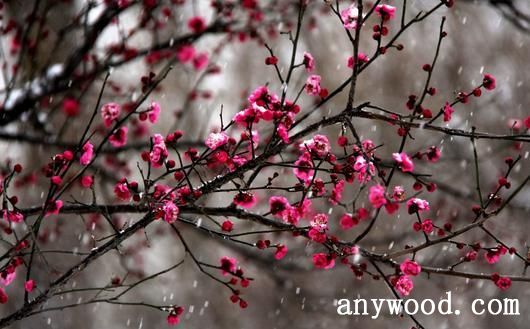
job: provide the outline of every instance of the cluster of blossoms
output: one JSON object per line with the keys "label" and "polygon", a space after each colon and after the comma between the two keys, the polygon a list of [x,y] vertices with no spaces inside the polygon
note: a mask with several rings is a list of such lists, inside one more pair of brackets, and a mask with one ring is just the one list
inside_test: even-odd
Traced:
{"label": "cluster of blossoms", "polygon": [[421,271],[421,266],[413,260],[408,259],[401,263],[400,266],[401,275],[394,277],[391,281],[395,289],[403,296],[408,296],[412,290],[414,286],[413,282],[411,277],[417,276]]}

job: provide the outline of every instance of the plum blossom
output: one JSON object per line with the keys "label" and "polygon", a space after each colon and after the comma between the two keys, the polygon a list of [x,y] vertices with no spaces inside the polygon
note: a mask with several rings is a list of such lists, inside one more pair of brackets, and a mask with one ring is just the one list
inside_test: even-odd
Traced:
{"label": "plum blossom", "polygon": [[179,324],[180,322],[180,317],[177,315],[173,313],[170,313],[167,317],[167,324],[170,326],[174,326]]}
{"label": "plum blossom", "polygon": [[313,56],[309,53],[308,52],[304,52],[303,57],[303,63],[307,71],[307,72],[311,72],[315,69],[314,68],[315,65]]}
{"label": "plum blossom", "polygon": [[336,205],[340,202],[342,198],[342,194],[344,190],[345,185],[345,181],[343,180],[339,180],[335,185],[331,193],[331,197],[329,199],[330,203],[334,205]]}
{"label": "plum blossom", "polygon": [[[361,52],[359,52],[357,56],[357,58],[359,62],[359,64],[361,64],[369,62],[369,57],[365,54]],[[354,56],[350,56],[347,61],[347,67],[349,68],[353,68],[356,61],[354,60]]]}
{"label": "plum blossom", "polygon": [[427,211],[431,208],[429,208],[429,203],[425,200],[417,198],[413,198],[409,200],[408,199],[407,204],[409,214],[412,214],[416,212]]}
{"label": "plum blossom", "polygon": [[234,204],[244,208],[251,208],[256,205],[257,201],[257,200],[256,196],[252,193],[246,191],[242,191],[235,195],[233,199]]}
{"label": "plum blossom", "polygon": [[296,166],[293,170],[294,175],[299,179],[305,183],[309,183],[313,177],[314,173],[313,166],[313,164],[311,160],[311,156],[307,152],[302,154],[299,158],[294,164]]}
{"label": "plum blossom", "polygon": [[393,153],[392,156],[393,158],[397,163],[403,172],[412,172],[414,169],[414,165],[412,161],[408,156],[406,153],[402,152],[403,153]]}
{"label": "plum blossom", "polygon": [[421,229],[424,233],[429,234],[433,232],[434,228],[434,226],[432,220],[428,219],[426,220],[424,220],[421,224]]}
{"label": "plum blossom", "polygon": [[335,264],[335,260],[326,254],[324,253],[318,253],[313,255],[313,263],[316,268],[323,269],[329,269],[333,268]]}
{"label": "plum blossom", "polygon": [[208,135],[208,136],[205,142],[206,146],[210,148],[211,150],[215,150],[220,147],[224,145],[228,142],[229,137],[228,136],[225,132],[213,133],[213,132]]}
{"label": "plum blossom", "polygon": [[408,275],[414,276],[418,275],[421,271],[421,266],[413,260],[408,259],[401,263],[400,266],[400,270],[401,270],[403,274]]}
{"label": "plum blossom", "polygon": [[372,176],[376,175],[375,174],[375,168],[374,164],[370,161],[368,161],[361,155],[360,155],[355,158],[355,161],[353,165],[354,170],[358,173],[357,178],[359,182],[363,184],[371,180]]}
{"label": "plum blossom", "polygon": [[510,288],[512,283],[511,279],[508,277],[499,277],[495,282],[496,286],[500,288],[502,290],[506,290]]}
{"label": "plum blossom", "polygon": [[452,112],[453,114],[454,110],[448,102],[446,102],[444,106],[443,111],[444,122],[448,122],[450,121],[452,117]]}
{"label": "plum blossom", "polygon": [[395,186],[393,190],[392,197],[393,200],[397,202],[402,201],[404,201],[403,200],[405,196],[405,191],[403,187],[401,186]]}
{"label": "plum blossom", "polygon": [[354,227],[359,224],[359,218],[347,213],[340,217],[340,225],[343,230],[348,230]]}
{"label": "plum blossom", "polygon": [[328,228],[328,216],[324,214],[316,214],[313,218],[311,222],[310,221],[311,228],[308,233],[309,238],[314,241],[318,243],[323,243],[326,241],[327,237],[325,232]]}
{"label": "plum blossom", "polygon": [[127,144],[127,139],[128,127],[126,126],[122,126],[124,127],[121,127],[109,137],[109,141],[113,147],[122,147]]}
{"label": "plum blossom", "polygon": [[179,208],[171,201],[165,201],[163,207],[162,205],[163,217],[164,221],[165,221],[170,224],[175,222],[178,218],[179,212]]}
{"label": "plum blossom", "polygon": [[326,214],[320,213],[315,215],[310,223],[311,227],[320,231],[323,231],[328,229],[328,217]]}
{"label": "plum blossom", "polygon": [[31,280],[27,280],[24,285],[25,291],[30,292],[32,292],[36,286],[34,280],[29,279]]}
{"label": "plum blossom", "polygon": [[412,281],[409,276],[405,275],[403,275],[398,278],[394,284],[394,288],[403,296],[408,296],[412,290],[414,286]]}
{"label": "plum blossom", "polygon": [[321,77],[318,75],[313,75],[309,76],[306,82],[305,88],[306,94],[311,95],[318,96],[321,91],[321,85],[320,87]]}
{"label": "plum blossom", "polygon": [[203,17],[197,16],[193,16],[195,17],[191,17],[188,21],[188,27],[192,33],[199,33],[203,32],[206,28],[206,23]]}
{"label": "plum blossom", "polygon": [[496,80],[494,76],[486,73],[485,75],[484,73],[483,84],[486,90],[491,90],[495,89],[496,85]]}
{"label": "plum blossom", "polygon": [[84,166],[88,165],[92,159],[93,157],[94,152],[93,149],[94,148],[92,144],[88,141],[84,144],[84,145],[82,149],[83,152],[80,158],[80,164]]}
{"label": "plum blossom", "polygon": [[377,5],[375,9],[375,12],[385,21],[387,21],[393,18],[394,18],[396,9],[394,6],[384,4],[382,5]]}
{"label": "plum blossom", "polygon": [[3,218],[9,222],[16,223],[22,222],[24,219],[24,215],[18,211],[16,210],[8,211],[10,210],[4,209],[3,212]]}
{"label": "plum blossom", "polygon": [[168,156],[168,151],[166,146],[165,141],[163,136],[159,134],[154,134],[152,138],[152,144],[153,142],[152,150],[149,155],[150,162],[154,168],[161,167],[165,160]]}
{"label": "plum blossom", "polygon": [[284,258],[287,253],[288,249],[285,245],[281,244],[276,247],[276,251],[274,256],[276,260],[280,260],[280,259]]}
{"label": "plum blossom", "polygon": [[131,191],[130,193],[126,180],[122,180],[116,184],[114,188],[114,193],[118,199],[125,201],[128,201],[131,197]]}
{"label": "plum blossom", "polygon": [[433,146],[431,146],[426,153],[428,160],[434,163],[438,161],[439,160],[441,156],[441,152],[437,147]]}
{"label": "plum blossom", "polygon": [[372,186],[371,186],[369,190],[369,200],[373,207],[378,208],[382,207],[384,205],[388,202],[385,196],[385,191],[384,187],[379,184],[376,185]]}
{"label": "plum blossom", "polygon": [[121,110],[121,106],[119,104],[111,102],[104,105],[103,106],[101,110],[101,114],[105,125],[107,128],[111,126],[112,122],[117,119],[119,115]]}
{"label": "plum blossom", "polygon": [[151,123],[156,123],[160,114],[161,110],[160,104],[156,102],[152,102],[149,107],[148,110],[148,118]]}
{"label": "plum blossom", "polygon": [[61,200],[55,200],[53,203],[48,205],[46,213],[46,216],[53,215],[58,215],[63,206],[63,201]]}
{"label": "plum blossom", "polygon": [[16,277],[16,267],[12,265],[9,265],[2,273],[0,276],[0,285],[1,285],[5,287],[9,286],[15,279]]}
{"label": "plum blossom", "polygon": [[192,60],[195,56],[195,48],[191,45],[187,45],[180,47],[177,51],[177,58],[180,62],[185,63],[186,63]]}
{"label": "plum blossom", "polygon": [[312,138],[301,143],[299,147],[300,151],[305,152],[308,150],[313,154],[316,154],[318,157],[323,158],[329,153],[331,148],[330,143],[327,137],[324,135],[317,134]]}
{"label": "plum blossom", "polygon": [[359,15],[358,8],[353,4],[347,8],[341,11],[340,15],[343,22],[344,27],[347,29],[352,29],[356,28],[357,24],[358,16]]}
{"label": "plum blossom", "polygon": [[221,264],[222,274],[225,275],[229,273],[235,273],[237,268],[237,261],[233,258],[225,256],[221,258]]}
{"label": "plum blossom", "polygon": [[289,143],[288,129],[287,128],[284,124],[279,124],[277,129],[277,133],[284,143]]}
{"label": "plum blossom", "polygon": [[269,203],[270,211],[273,215],[278,216],[282,216],[284,212],[290,208],[291,208],[291,206],[289,202],[285,197],[281,196],[273,196],[269,199]]}
{"label": "plum blossom", "polygon": [[194,68],[198,71],[203,69],[207,67],[209,60],[208,54],[204,52],[196,55],[193,59],[193,64]]}

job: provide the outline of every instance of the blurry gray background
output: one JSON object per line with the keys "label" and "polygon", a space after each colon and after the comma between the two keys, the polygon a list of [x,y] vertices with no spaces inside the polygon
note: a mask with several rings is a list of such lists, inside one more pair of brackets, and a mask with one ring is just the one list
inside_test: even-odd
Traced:
{"label": "blurry gray background", "polygon": [[[188,257],[183,266],[131,292],[128,299],[184,305],[186,310],[179,328],[366,328],[409,328],[414,324],[408,319],[383,315],[377,320],[359,316],[339,317],[333,302],[339,298],[393,298],[382,281],[357,280],[349,270],[340,266],[328,271],[314,270],[310,261],[315,246],[286,235],[273,235],[272,240],[287,244],[290,253],[282,261],[275,261],[270,251],[263,252],[230,244],[204,235],[195,230],[184,228],[187,240],[201,258],[215,264],[224,254],[237,258],[247,274],[255,279],[244,293],[250,306],[245,311],[230,303],[228,291],[199,272]],[[457,0],[456,9],[443,8],[424,22],[414,26],[402,36],[403,52],[391,51],[359,76],[357,103],[367,101],[405,114],[407,95],[420,92],[426,75],[421,69],[422,64],[432,62],[441,15],[447,16],[446,30],[449,36],[444,41],[432,83],[440,92],[426,103],[434,112],[447,100],[454,98],[454,91],[467,90],[480,83],[484,72],[492,73],[497,79],[497,89],[456,108],[450,127],[468,130],[475,125],[481,132],[508,133],[511,119],[520,119],[529,115],[530,94],[529,89],[530,33],[508,21],[500,11],[485,1],[476,3]],[[268,52],[254,42],[225,44],[215,61],[222,69],[222,74],[204,79],[199,89],[213,91],[212,99],[187,103],[185,116],[175,122],[173,111],[184,108],[185,97],[198,78],[195,73],[178,65],[163,83],[163,90],[149,98],[161,102],[163,117],[151,132],[167,133],[173,125],[186,131],[188,140],[201,140],[214,127],[219,127],[218,114],[222,104],[227,119],[240,109],[243,93],[266,83],[278,94],[281,88],[272,69],[262,64]],[[462,310],[461,316],[416,316],[426,328],[528,328],[530,285],[516,282],[507,292],[501,292],[492,282],[474,281],[459,278],[423,275],[415,280],[416,287],[411,297],[439,299],[448,289],[453,292],[454,305]],[[438,133],[414,131],[415,140],[408,143],[406,150],[411,152],[435,145],[442,147],[442,160],[434,166],[425,166],[419,161],[417,171],[435,173],[434,179],[440,185],[439,192],[425,196],[438,211],[431,215],[439,224],[451,219],[456,227],[468,223],[472,215],[469,210],[475,196],[471,143],[467,139],[447,138]],[[124,244],[122,257],[116,257],[115,251],[101,258],[75,280],[76,287],[105,286],[113,275],[123,276],[129,269],[142,268],[147,275],[166,268],[184,257],[183,248],[174,236],[159,234],[168,228],[156,224],[149,228],[150,246],[133,257],[127,257],[127,250],[145,238],[139,235]],[[166,328],[165,314],[149,309],[98,304],[38,315],[16,324],[12,328]],[[299,47],[299,59],[303,51],[312,52],[316,61],[316,73],[322,76],[323,85],[331,91],[347,78],[346,60],[350,55],[351,45],[335,17],[315,8],[307,13],[316,19],[316,28],[304,31]],[[528,187],[501,215],[487,226],[506,242],[525,253],[530,231],[528,224],[530,191]],[[362,246],[379,250],[402,248],[405,244],[420,243],[423,236],[411,233],[412,218],[404,213],[397,219],[382,216]],[[478,144],[483,191],[491,190],[502,172],[504,156],[516,154],[511,143],[479,140]],[[522,315],[518,316],[473,316],[468,306],[477,298],[520,298]],[[90,248],[90,236],[81,221],[73,216],[66,216],[49,227],[61,226],[62,238],[45,245],[50,249],[70,248],[79,241],[85,250]],[[12,142],[0,142],[0,150],[5,156],[37,169],[53,155],[49,149]],[[362,136],[384,144],[379,154],[388,156],[399,147],[393,126],[358,119],[355,123]],[[145,62],[140,60],[114,70],[110,79],[119,84],[136,88],[146,69]],[[496,272],[520,274],[523,266],[516,260],[507,255],[496,265],[487,265],[483,259],[458,269],[487,273]],[[418,255],[418,262],[443,267],[455,262],[462,253],[453,248],[438,249],[436,253],[426,252]],[[285,36],[269,41],[285,70],[291,50]],[[332,100],[320,113],[337,113],[344,108],[348,94],[344,92]],[[513,187],[528,173],[527,146],[523,151],[524,161],[514,170]],[[409,17],[433,6],[437,1],[409,1]],[[9,3],[7,15],[20,17],[29,10],[23,1]],[[96,99],[99,83],[83,100],[83,113],[88,116]],[[206,37],[196,46],[202,50],[211,50],[223,40],[218,37]],[[81,2],[60,13],[50,12],[56,18],[49,20],[61,28],[61,18],[81,8]],[[41,191],[36,189],[23,194],[23,204],[34,204],[42,198]],[[345,233],[337,230],[337,218],[331,214],[332,228],[344,239],[355,237],[364,226]],[[71,256],[49,256],[59,271],[72,263]],[[64,136],[77,136],[84,120],[70,121]],[[101,48],[116,37],[116,30],[109,29],[97,44]],[[120,154],[134,172],[138,157],[136,153]],[[74,303],[80,295],[67,294],[49,304]],[[152,42],[150,34],[146,33],[136,37],[131,43],[142,46]],[[360,49],[369,54],[373,52],[374,43],[368,33]],[[207,17],[209,1],[196,1],[197,9]],[[485,237],[471,231],[461,239],[471,242]],[[527,1],[515,1],[523,12],[530,13]],[[99,196],[100,201],[114,202],[111,192]],[[227,204],[224,197],[209,199],[210,204]],[[306,75],[300,71],[293,80],[303,84]],[[262,197],[258,210],[266,211],[266,198]],[[11,313],[13,304],[1,308],[1,314]],[[138,14],[133,10],[124,15],[133,21]],[[64,120],[56,116],[52,125],[61,126]],[[306,97],[302,102],[305,111],[312,102]],[[322,1],[311,1],[311,6],[322,8]],[[327,132],[336,137],[339,131],[335,127]],[[115,100],[110,91],[104,101]],[[397,28],[397,20],[391,26],[391,35]],[[237,228],[247,225],[236,220]],[[127,27],[127,19],[121,18],[121,23]],[[398,7],[402,1],[390,1]]]}

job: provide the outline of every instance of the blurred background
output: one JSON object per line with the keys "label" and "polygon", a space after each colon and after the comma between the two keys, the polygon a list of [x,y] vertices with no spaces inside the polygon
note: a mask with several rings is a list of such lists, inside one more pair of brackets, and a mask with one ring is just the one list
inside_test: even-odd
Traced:
{"label": "blurred background", "polygon": [[[284,259],[276,261],[271,252],[247,248],[214,238],[192,228],[183,228],[187,241],[199,258],[216,264],[222,256],[235,257],[248,275],[255,279],[244,293],[250,306],[244,311],[229,301],[230,292],[201,273],[185,254],[182,246],[166,227],[155,223],[143,233],[134,237],[93,264],[68,284],[69,288],[106,286],[113,277],[145,277],[185,259],[184,265],[129,292],[127,299],[185,306],[180,328],[325,328],[329,327],[410,328],[413,324],[409,318],[383,315],[377,320],[359,316],[341,317],[336,314],[335,300],[342,298],[393,298],[383,282],[365,278],[358,280],[351,271],[340,266],[328,271],[314,270],[310,256],[319,250],[317,246],[287,234],[268,235],[268,239],[286,244],[290,250]],[[405,105],[409,94],[420,92],[426,80],[421,65],[432,62],[442,15],[447,17],[445,38],[431,84],[439,91],[425,103],[434,112],[461,90],[469,91],[481,82],[484,73],[492,73],[497,79],[497,89],[457,107],[449,127],[467,130],[476,125],[478,131],[507,134],[529,114],[530,4],[526,1],[457,1],[451,10],[444,6],[426,20],[411,27],[398,40],[405,48],[399,52],[394,49],[380,58],[358,77],[357,104],[365,101],[401,113],[407,113]],[[220,69],[220,74],[208,74],[177,63],[149,100],[161,103],[162,117],[156,125],[146,128],[139,124],[133,142],[148,141],[141,129],[164,135],[176,129],[185,130],[185,140],[201,142],[209,132],[220,127],[219,116],[221,107],[226,120],[241,109],[249,92],[266,83],[275,93],[281,93],[281,86],[272,67],[263,65],[268,52],[255,38],[242,34],[227,39],[226,34],[212,33],[194,42],[197,51],[209,53],[209,68]],[[76,141],[92,112],[102,85],[103,71],[86,89],[62,90],[27,112],[21,119],[0,127],[0,158],[24,164],[24,173],[37,172],[61,148],[18,140],[13,135],[27,133],[42,141]],[[492,282],[422,274],[416,281],[411,298],[441,298],[449,290],[453,292],[454,305],[462,310],[461,316],[417,316],[425,328],[526,328],[530,319],[529,284],[515,282],[507,292],[501,292]],[[451,223],[457,228],[472,221],[471,206],[476,203],[472,146],[469,139],[449,137],[429,131],[415,130],[405,149],[411,155],[432,145],[442,149],[442,159],[434,165],[417,161],[417,172],[432,173],[439,190],[425,195],[433,209],[431,215],[436,224]],[[310,0],[304,20],[297,58],[307,51],[315,57],[315,73],[322,76],[322,85],[332,91],[348,78],[347,60],[351,53],[351,45],[339,22],[324,1]],[[100,1],[66,1],[60,4],[47,0],[40,3],[38,11],[45,14],[49,37],[40,44],[35,54],[21,61],[15,90],[54,65],[64,63],[83,40],[83,32],[59,34],[75,15],[93,23],[105,9]],[[150,308],[96,304],[36,315],[15,324],[11,328],[161,328],[167,326],[164,313]],[[89,251],[96,237],[104,236],[107,229],[102,218],[62,215],[46,222],[41,239],[43,249]],[[505,167],[503,157],[521,154],[523,159],[513,172],[512,187],[529,174],[528,147],[505,141],[477,140],[482,190],[492,191]],[[177,5],[164,28],[140,31],[126,42],[130,48],[141,49],[166,42],[187,33],[186,19],[197,14],[212,22],[214,13],[208,0],[196,0]],[[525,188],[502,214],[486,226],[505,242],[526,255],[529,240],[530,188]],[[414,219],[402,212],[396,219],[382,215],[362,246],[373,251],[400,250],[406,245],[422,243],[423,236],[410,230]],[[150,71],[160,72],[164,62],[152,64],[143,56],[113,68],[102,101],[128,102],[139,96],[140,79]],[[139,152],[134,151],[108,155],[98,168],[98,202],[115,203],[111,187],[123,175],[140,178],[136,165],[140,161]],[[385,123],[356,118],[354,122],[362,137],[383,145],[378,154],[387,158],[400,147],[395,128]],[[120,39],[120,34],[136,26],[144,8],[138,5],[121,14],[118,22],[103,30],[92,53],[99,56]],[[474,298],[520,298],[520,316],[472,316],[469,306]],[[290,0],[259,1],[259,5],[269,9],[267,24],[285,32],[296,24],[296,6]],[[478,261],[460,266],[458,270],[482,273],[500,272],[520,275],[524,272],[519,260],[507,255],[498,264],[490,265],[481,257]],[[450,246],[420,253],[417,258],[418,263],[444,268],[456,262],[465,252]],[[77,255],[51,254],[46,258],[51,265],[36,268],[36,281],[44,283],[79,260]],[[282,70],[287,70],[292,46],[286,35],[273,35],[260,30],[260,35],[275,52]],[[21,207],[39,205],[45,197],[46,180],[37,174],[33,182],[20,188]],[[1,16],[4,29],[10,20],[22,23],[34,8],[31,1],[5,1]],[[307,120],[315,123],[321,116],[339,113],[347,102],[347,89]],[[13,33],[5,33],[2,39],[4,71],[16,63],[18,56],[9,54],[14,42]],[[91,294],[68,293],[52,299],[45,307],[84,302]],[[80,114],[74,118],[67,118],[60,109],[64,97],[80,98]],[[407,1],[408,19],[433,7],[438,1]],[[337,225],[339,213],[330,213],[332,231],[342,238],[351,239],[364,229],[361,225],[348,232],[341,232]],[[306,72],[297,71],[287,92],[290,98],[305,82]],[[361,41],[361,51],[371,55],[375,46],[369,30]],[[469,242],[482,241],[494,245],[483,233],[472,231],[461,238]],[[226,205],[226,195],[216,194],[207,200],[210,205]],[[130,222],[139,217],[135,215],[114,215],[113,222]],[[267,212],[267,197],[260,194],[257,212]],[[92,194],[80,190],[75,193],[75,199],[90,202]],[[314,101],[308,97],[301,97],[302,112],[310,110]],[[12,313],[20,301],[0,307],[2,315]],[[236,227],[244,231],[257,227],[235,219]],[[413,182],[399,175],[395,181],[410,189]],[[399,29],[399,18],[390,23],[390,36]],[[339,136],[340,127],[325,130],[329,136]],[[396,17],[401,17],[401,1],[388,1],[399,8]],[[78,15],[86,6],[93,6],[89,15]],[[10,81],[8,71],[4,76],[2,90]],[[353,198],[353,190],[346,192],[345,198]],[[351,2],[340,1],[342,8]],[[374,24],[367,22],[366,31]],[[80,64],[90,66],[90,60]]]}

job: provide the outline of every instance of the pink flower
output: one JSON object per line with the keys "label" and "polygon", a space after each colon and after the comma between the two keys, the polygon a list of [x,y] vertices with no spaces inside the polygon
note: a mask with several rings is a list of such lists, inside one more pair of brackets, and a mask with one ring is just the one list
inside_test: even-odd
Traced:
{"label": "pink flower", "polygon": [[180,47],[177,51],[177,59],[182,63],[186,63],[190,61],[194,58],[195,54],[195,48],[191,45],[187,45]]}
{"label": "pink flower", "polygon": [[199,16],[194,16],[188,20],[188,27],[192,33],[199,33],[203,32],[206,28],[206,24],[204,18],[203,18]]}
{"label": "pink flower", "polygon": [[403,275],[398,278],[394,284],[394,288],[403,296],[408,296],[412,290],[414,286],[412,280],[407,275]]}
{"label": "pink flower", "polygon": [[285,245],[279,244],[276,248],[275,256],[274,256],[276,260],[280,260],[280,259],[284,258],[287,253],[288,249]]}
{"label": "pink flower", "polygon": [[46,216],[53,215],[58,215],[60,211],[63,206],[63,201],[61,200],[57,200],[52,203],[53,204],[48,205],[46,213]]}
{"label": "pink flower", "polygon": [[117,198],[124,201],[128,201],[130,199],[131,195],[127,184],[125,181],[121,181],[117,183],[114,188],[114,193]]}
{"label": "pink flower", "polygon": [[414,214],[412,213],[423,211],[427,211],[431,208],[429,208],[429,203],[425,200],[417,198],[412,198],[407,201],[407,205],[409,214]]}
{"label": "pink flower", "polygon": [[93,155],[93,145],[88,141],[87,141],[82,148],[83,152],[80,158],[80,164],[84,166],[88,165],[92,159]]}
{"label": "pink flower", "polygon": [[313,165],[313,164],[311,160],[311,156],[307,152],[302,154],[299,158],[294,164],[296,166],[293,170],[294,175],[299,179],[305,183],[306,183],[310,182],[314,174]]}
{"label": "pink flower", "polygon": [[452,112],[453,114],[454,110],[448,102],[446,102],[444,107],[443,110],[444,122],[446,122],[450,121],[452,117]]}
{"label": "pink flower", "polygon": [[342,194],[344,190],[345,182],[344,180],[339,180],[335,185],[331,193],[331,197],[329,199],[330,203],[334,205],[336,205],[340,202],[342,198]]}
{"label": "pink flower", "polygon": [[395,186],[393,190],[393,192],[392,197],[394,201],[403,201],[403,200],[405,196],[405,191],[403,187],[401,186]]}
{"label": "pink flower", "polygon": [[352,5],[351,5],[347,8],[341,11],[341,18],[343,22],[344,27],[347,29],[352,29],[356,28],[357,24],[358,14],[359,16],[358,9],[353,3]]}
{"label": "pink flower", "polygon": [[127,139],[128,127],[126,126],[122,126],[124,127],[121,127],[109,137],[109,141],[113,147],[122,147],[127,144]]}
{"label": "pink flower", "polygon": [[[369,62],[369,57],[365,54],[361,52],[359,52],[357,57],[359,62],[359,64],[361,64]],[[347,61],[347,67],[352,68],[353,68],[356,61],[355,61],[353,56],[350,56]]]}
{"label": "pink flower", "polygon": [[392,156],[393,158],[397,163],[403,172],[412,172],[414,169],[414,165],[412,161],[408,156],[406,153],[402,152],[403,153],[393,153]]}
{"label": "pink flower", "polygon": [[174,223],[178,218],[179,213],[179,209],[174,203],[170,201],[166,201],[162,207],[163,214],[164,212],[163,219],[168,223]]}
{"label": "pink flower", "polygon": [[81,179],[81,185],[86,188],[89,188],[93,185],[94,179],[95,178],[91,175],[83,175]]}
{"label": "pink flower", "polygon": [[496,80],[494,76],[490,74],[485,74],[483,80],[483,84],[486,90],[491,90],[495,89],[496,85]]}
{"label": "pink flower", "polygon": [[228,136],[225,132],[215,133],[211,132],[208,136],[208,137],[205,142],[206,146],[210,148],[211,150],[215,150],[220,147],[224,145],[228,142],[229,137]]}
{"label": "pink flower", "polygon": [[10,211],[6,209],[4,209],[3,212],[3,218],[9,222],[16,223],[22,222],[24,219],[24,215],[16,210],[14,210]]}
{"label": "pink flower", "polygon": [[306,94],[311,95],[318,96],[321,91],[320,80],[321,82],[321,77],[318,75],[313,75],[309,76],[306,82],[305,88]]}
{"label": "pink flower", "polygon": [[387,21],[393,18],[394,18],[395,13],[396,9],[395,7],[389,5],[383,4],[384,5],[380,5],[376,6],[375,11],[379,16],[383,18],[384,21]]}
{"label": "pink flower", "polygon": [[5,271],[0,276],[0,285],[4,286],[5,287],[9,286],[15,279],[16,277],[16,267],[11,265],[9,265]]}
{"label": "pink flower", "polygon": [[148,109],[148,118],[151,123],[156,123],[158,119],[161,109],[159,103],[155,102],[152,102]]}
{"label": "pink flower", "polygon": [[340,219],[340,225],[343,230],[348,230],[359,224],[359,220],[357,217],[353,217],[352,214],[344,214]]}
{"label": "pink flower", "polygon": [[272,196],[269,200],[270,213],[276,216],[282,216],[285,211],[291,208],[291,206],[289,202],[285,197],[281,196]]}
{"label": "pink flower", "polygon": [[227,232],[231,232],[233,229],[234,224],[229,220],[225,220],[222,224],[221,227],[222,231]]}
{"label": "pink flower", "polygon": [[225,256],[221,258],[221,264],[222,274],[225,275],[228,273],[235,273],[237,268],[236,263],[237,265],[237,261],[233,258],[231,258],[229,257]]}
{"label": "pink flower", "polygon": [[161,167],[165,160],[168,156],[168,151],[166,146],[165,141],[163,136],[159,134],[154,134],[152,138],[152,144],[153,142],[152,150],[149,155],[150,162],[154,168]]}
{"label": "pink flower", "polygon": [[430,234],[434,230],[434,226],[432,220],[428,219],[422,222],[421,227],[422,231],[426,233],[426,234]]}
{"label": "pink flower", "polygon": [[499,277],[495,282],[496,285],[502,290],[506,290],[510,288],[512,283],[511,279],[507,277]]}
{"label": "pink flower", "polygon": [[432,145],[426,153],[428,160],[434,163],[435,162],[436,162],[440,159],[441,155],[441,152],[437,147],[433,146]]}
{"label": "pink flower", "polygon": [[381,207],[387,203],[387,200],[385,196],[385,191],[384,187],[378,184],[377,185],[371,186],[369,190],[369,200],[372,205],[376,208],[380,208]]}
{"label": "pink flower", "polygon": [[313,263],[316,268],[323,269],[330,269],[334,267],[335,263],[334,259],[328,256],[327,254],[323,253],[318,253],[313,255]]}
{"label": "pink flower", "polygon": [[74,117],[78,115],[80,111],[80,106],[79,101],[75,99],[70,97],[66,97],[63,101],[62,108],[63,112],[69,117]]}
{"label": "pink flower", "polygon": [[174,326],[179,324],[180,320],[179,316],[173,313],[170,313],[167,317],[167,324],[170,326]]}
{"label": "pink flower", "polygon": [[204,52],[196,55],[193,59],[193,64],[194,68],[198,71],[203,69],[207,67],[209,60],[208,54]]}
{"label": "pink flower", "polygon": [[282,213],[282,220],[288,224],[297,225],[301,217],[300,211],[296,208],[291,206],[289,206],[289,208]]}
{"label": "pink flower", "polygon": [[308,232],[308,237],[313,241],[314,241],[318,243],[322,243],[326,242],[327,238],[327,236],[325,232],[315,228],[311,228]]}
{"label": "pink flower", "polygon": [[490,251],[492,250],[488,251],[484,254],[486,261],[490,264],[494,264],[498,262],[500,258],[500,253],[497,251]]}
{"label": "pink flower", "polygon": [[303,57],[303,63],[305,67],[308,72],[312,72],[314,69],[314,67],[315,65],[313,56],[309,53],[308,52],[304,52]]}
{"label": "pink flower", "polygon": [[118,118],[119,115],[121,110],[121,106],[119,104],[115,103],[108,103],[102,106],[101,112],[104,123],[106,127],[110,127],[110,126],[114,120]]}
{"label": "pink flower", "polygon": [[288,129],[287,128],[284,124],[279,124],[277,129],[277,133],[284,143],[289,143]]}
{"label": "pink flower", "polygon": [[30,292],[32,292],[36,286],[35,282],[34,281],[34,280],[29,279],[31,280],[26,281],[24,285],[25,291]]}
{"label": "pink flower", "polygon": [[416,262],[409,259],[408,259],[404,261],[404,262],[400,264],[400,268],[403,274],[408,275],[414,276],[418,275],[421,271],[421,266],[417,263]]}
{"label": "pink flower", "polygon": [[254,194],[251,193],[246,191],[242,191],[235,195],[233,199],[234,204],[247,209],[252,208],[257,203],[257,199]]}
{"label": "pink flower", "polygon": [[315,135],[312,139],[302,142],[299,147],[300,151],[305,152],[309,151],[312,154],[314,154],[321,158],[324,158],[330,152],[331,148],[328,138],[324,135]]}
{"label": "pink flower", "polygon": [[319,231],[323,231],[328,229],[328,217],[326,214],[320,213],[315,215],[310,223],[311,227]]}

